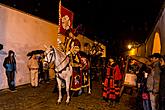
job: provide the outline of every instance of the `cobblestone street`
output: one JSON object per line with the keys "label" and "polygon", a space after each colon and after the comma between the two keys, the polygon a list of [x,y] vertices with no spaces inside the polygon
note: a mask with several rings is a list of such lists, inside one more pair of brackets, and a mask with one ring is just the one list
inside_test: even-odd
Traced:
{"label": "cobblestone street", "polygon": [[16,92],[12,92],[7,89],[3,90],[0,91],[0,110],[134,110],[135,107],[133,107],[135,101],[133,96],[128,95],[123,93],[120,104],[112,108],[110,108],[108,104],[102,99],[101,95],[102,91],[101,89],[101,85],[96,82],[93,82],[93,88],[92,95],[88,95],[85,93],[80,96],[76,97],[71,97],[71,101],[69,105],[66,105],[65,103],[66,95],[64,95],[64,98],[61,104],[59,105],[56,104],[57,98],[58,98],[58,94],[56,93],[52,93],[54,85],[53,80],[48,84],[47,83],[43,84],[39,84],[41,85],[37,88],[31,88],[31,86],[30,85],[26,85],[17,87],[17,91]]}

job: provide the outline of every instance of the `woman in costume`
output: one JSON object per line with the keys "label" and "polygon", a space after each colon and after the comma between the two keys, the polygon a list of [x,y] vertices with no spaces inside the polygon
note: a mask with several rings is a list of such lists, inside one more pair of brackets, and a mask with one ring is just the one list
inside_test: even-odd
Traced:
{"label": "woman in costume", "polygon": [[107,70],[105,79],[104,84],[103,94],[103,98],[107,101],[111,103],[109,104],[115,106],[115,104],[119,102],[120,96],[120,82],[122,78],[118,64],[116,63],[115,62],[114,58],[110,58],[109,60],[109,64],[107,66]]}

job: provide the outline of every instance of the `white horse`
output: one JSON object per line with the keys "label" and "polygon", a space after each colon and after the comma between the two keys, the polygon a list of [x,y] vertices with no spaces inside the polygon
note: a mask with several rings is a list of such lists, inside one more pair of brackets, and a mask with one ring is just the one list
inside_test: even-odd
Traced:
{"label": "white horse", "polygon": [[47,50],[45,52],[45,58],[44,60],[50,64],[50,63],[54,63],[55,67],[54,70],[55,68],[57,82],[58,84],[59,96],[57,102],[59,104],[61,103],[62,97],[61,89],[62,87],[62,80],[65,80],[66,86],[67,97],[66,102],[68,104],[70,100],[70,96],[69,92],[70,88],[70,79],[72,75],[72,67],[69,63],[69,57],[64,53],[61,51],[53,47],[49,47],[51,48],[47,48]]}

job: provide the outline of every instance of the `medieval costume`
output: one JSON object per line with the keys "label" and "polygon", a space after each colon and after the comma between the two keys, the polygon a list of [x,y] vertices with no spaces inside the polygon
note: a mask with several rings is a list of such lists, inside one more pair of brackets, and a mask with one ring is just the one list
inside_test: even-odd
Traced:
{"label": "medieval costume", "polygon": [[70,30],[69,35],[69,39],[67,39],[65,47],[65,51],[68,56],[69,56],[70,60],[70,64],[72,65],[73,71],[71,82],[71,90],[73,91],[77,91],[81,90],[82,82],[82,74],[80,70],[81,62],[81,58],[79,52],[79,51],[81,47],[80,41],[77,39],[76,38],[76,37]]}
{"label": "medieval costume", "polygon": [[81,89],[82,83],[82,72],[80,70],[81,59],[79,54],[77,52],[77,55],[74,55],[71,57],[73,62],[72,63],[73,72],[71,82],[71,90],[73,91],[77,91]]}
{"label": "medieval costume", "polygon": [[107,66],[107,70],[105,79],[104,83],[103,98],[106,99],[106,100],[111,102],[111,104],[116,104],[114,103],[119,102],[120,90],[120,81],[122,78],[122,76],[120,72],[119,66],[115,63],[111,63],[111,64]]}
{"label": "medieval costume", "polygon": [[85,87],[90,86],[90,80],[89,71],[90,67],[88,59],[84,57],[81,57],[82,66],[81,71],[82,69],[82,87]]}

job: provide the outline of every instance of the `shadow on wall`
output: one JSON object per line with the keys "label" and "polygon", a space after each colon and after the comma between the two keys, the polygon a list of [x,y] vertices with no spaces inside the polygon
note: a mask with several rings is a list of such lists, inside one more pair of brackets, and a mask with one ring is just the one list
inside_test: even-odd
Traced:
{"label": "shadow on wall", "polygon": [[3,45],[1,43],[0,45],[0,50],[4,49],[3,48]]}
{"label": "shadow on wall", "polygon": [[5,87],[5,88],[9,87],[7,85],[6,75],[3,67],[3,63],[5,56],[6,58],[7,53],[4,49],[4,45],[7,41],[6,42],[6,37],[5,37],[7,33],[7,29],[6,28],[7,22],[6,21],[8,18],[7,11],[3,8],[0,6],[0,16],[1,14],[0,19],[0,45],[1,43],[0,48],[0,89]]}

